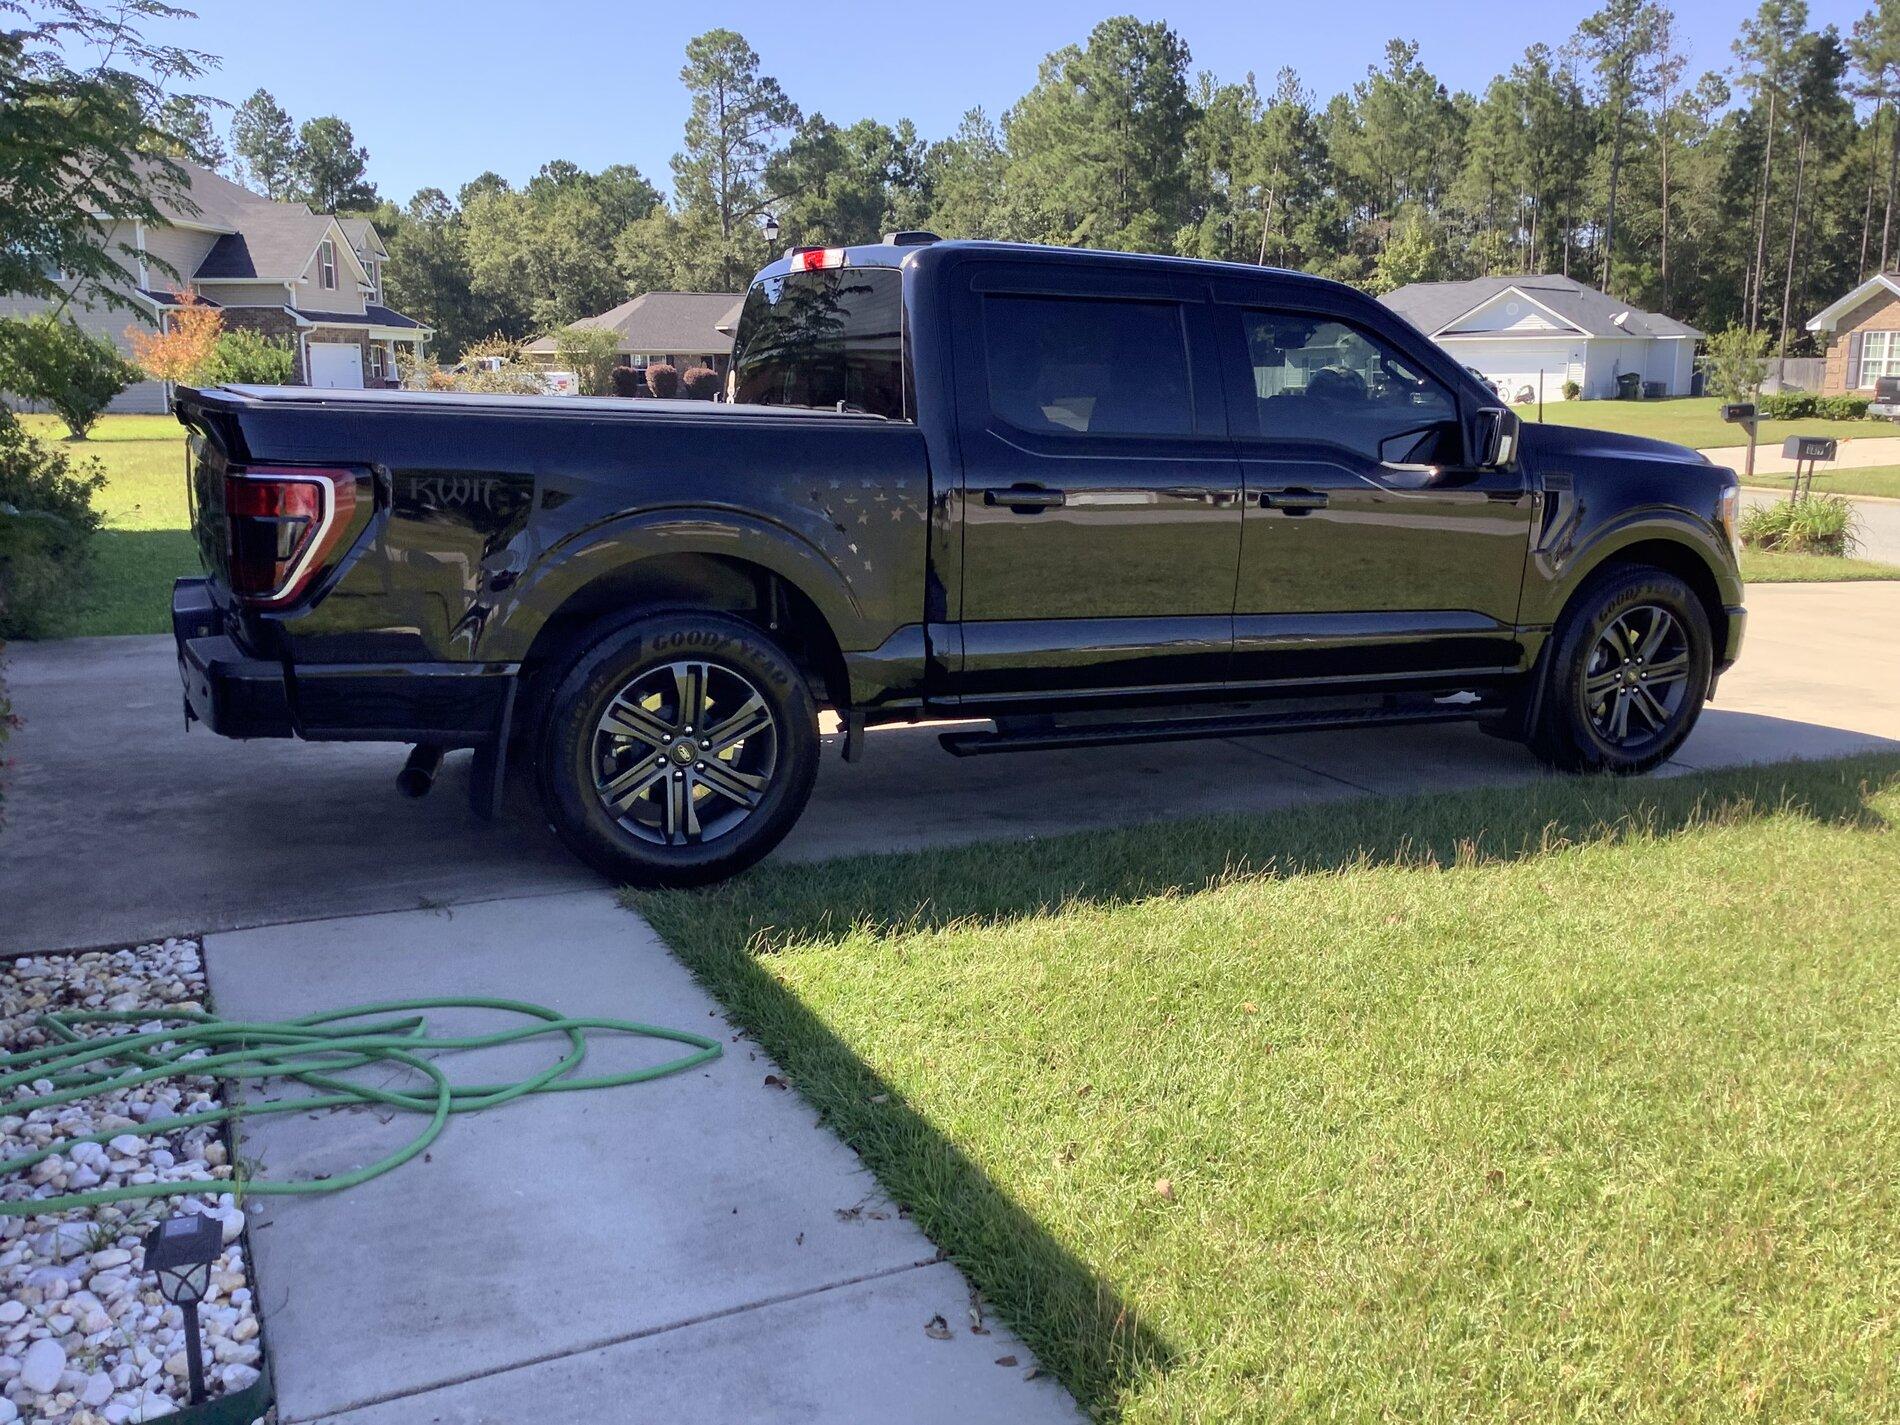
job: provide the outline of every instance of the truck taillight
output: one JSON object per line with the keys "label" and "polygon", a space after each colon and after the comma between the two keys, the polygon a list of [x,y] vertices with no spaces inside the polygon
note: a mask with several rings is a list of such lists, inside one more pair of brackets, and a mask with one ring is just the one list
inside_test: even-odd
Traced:
{"label": "truck taillight", "polygon": [[283,606],[298,597],[322,568],[351,523],[356,499],[356,480],[352,471],[333,469],[248,467],[232,470],[225,479],[229,582],[235,595],[246,602],[267,607]]}

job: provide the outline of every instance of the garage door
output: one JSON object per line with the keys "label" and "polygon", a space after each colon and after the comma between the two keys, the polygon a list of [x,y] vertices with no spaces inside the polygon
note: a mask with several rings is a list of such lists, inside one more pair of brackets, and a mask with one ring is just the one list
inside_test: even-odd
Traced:
{"label": "garage door", "polygon": [[361,348],[354,344],[311,342],[308,346],[310,377],[308,385],[322,388],[361,389],[364,384]]}
{"label": "garage door", "polygon": [[[1581,347],[1564,340],[1526,341],[1507,339],[1443,343],[1460,363],[1476,369],[1489,380],[1504,389],[1508,399],[1515,401],[1528,389],[1533,400],[1541,378],[1545,401],[1562,400],[1562,387],[1565,379],[1582,379]],[[1574,364],[1570,359],[1573,349],[1579,358]]]}

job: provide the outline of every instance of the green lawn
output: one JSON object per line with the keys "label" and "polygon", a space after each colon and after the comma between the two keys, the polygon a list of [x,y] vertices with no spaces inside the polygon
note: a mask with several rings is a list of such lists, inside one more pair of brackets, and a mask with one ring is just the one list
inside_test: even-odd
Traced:
{"label": "green lawn", "polygon": [[171,416],[127,415],[102,417],[86,442],[65,442],[63,426],[51,415],[21,416],[26,428],[42,440],[58,442],[77,460],[96,455],[104,467],[109,482],[99,502],[107,523],[96,543],[87,585],[49,636],[57,637],[168,632],[170,589],[174,578],[201,572],[190,534],[184,471],[184,430]]}
{"label": "green lawn", "polygon": [[1096,1416],[1134,1421],[1865,1421],[1900,1415],[1900,756],[1625,782],[1573,779],[1434,798],[1363,800],[1278,814],[760,870],[717,889],[629,896],[881,1182]]}
{"label": "green lawn", "polygon": [[[1543,419],[1552,423],[1608,430],[1666,440],[1696,448],[1725,447],[1746,444],[1746,432],[1719,419],[1720,401],[1714,398],[1679,398],[1656,401],[1547,401]],[[1794,421],[1763,421],[1759,427],[1759,446],[1778,449],[1787,435],[1833,436],[1839,439],[1879,439],[1900,436],[1900,425],[1878,420],[1838,421],[1813,419]],[[1538,419],[1535,405],[1514,407],[1520,416],[1529,422]]]}
{"label": "green lawn", "polygon": [[[1821,466],[1812,481],[1815,493],[1835,493],[1900,499],[1900,465],[1853,468],[1834,470]],[[1791,489],[1792,476],[1759,474],[1743,482],[1751,486],[1778,489],[1785,492]]]}
{"label": "green lawn", "polygon": [[1900,579],[1900,566],[1859,558],[1776,552],[1744,547],[1741,558],[1742,574],[1746,583],[1824,582],[1884,580]]}

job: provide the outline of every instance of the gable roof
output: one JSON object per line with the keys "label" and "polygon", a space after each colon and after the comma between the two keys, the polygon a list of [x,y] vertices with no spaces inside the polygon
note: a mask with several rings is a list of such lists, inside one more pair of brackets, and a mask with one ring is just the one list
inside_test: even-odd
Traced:
{"label": "gable roof", "polygon": [[[1464,318],[1506,292],[1514,291],[1586,336],[1610,337],[1691,338],[1703,335],[1696,329],[1667,316],[1638,309],[1571,278],[1550,274],[1484,277],[1457,282],[1407,284],[1378,299],[1432,337],[1448,333]],[[1627,313],[1621,324],[1615,319]]]}
{"label": "gable roof", "polygon": [[[606,312],[571,323],[571,329],[607,329],[619,334],[618,350],[631,354],[660,355],[714,354],[729,349],[732,337],[718,325],[742,298],[744,294],[655,291],[640,295]],[[554,352],[556,342],[551,334],[527,345],[527,351]]]}
{"label": "gable roof", "polygon": [[1830,333],[1836,330],[1840,320],[1872,296],[1883,291],[1900,297],[1900,274],[1877,273],[1868,278],[1806,323],[1808,331]]}
{"label": "gable roof", "polygon": [[357,268],[359,280],[368,280],[337,218],[312,213],[301,205],[266,204],[243,213],[241,230],[221,236],[193,274],[202,281],[247,280],[293,281],[303,276],[323,239],[333,234],[344,239],[336,245],[347,253],[348,262]]}
{"label": "gable roof", "polygon": [[387,250],[371,220],[363,217],[338,216],[337,221],[353,247],[361,249],[368,241],[379,254],[387,257]]}

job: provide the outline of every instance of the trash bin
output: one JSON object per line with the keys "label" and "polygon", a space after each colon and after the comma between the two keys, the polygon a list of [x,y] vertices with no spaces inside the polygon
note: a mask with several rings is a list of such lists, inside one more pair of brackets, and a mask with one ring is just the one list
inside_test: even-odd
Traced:
{"label": "trash bin", "polygon": [[1641,398],[1642,380],[1639,372],[1620,373],[1616,378],[1617,398],[1623,400],[1637,400]]}

